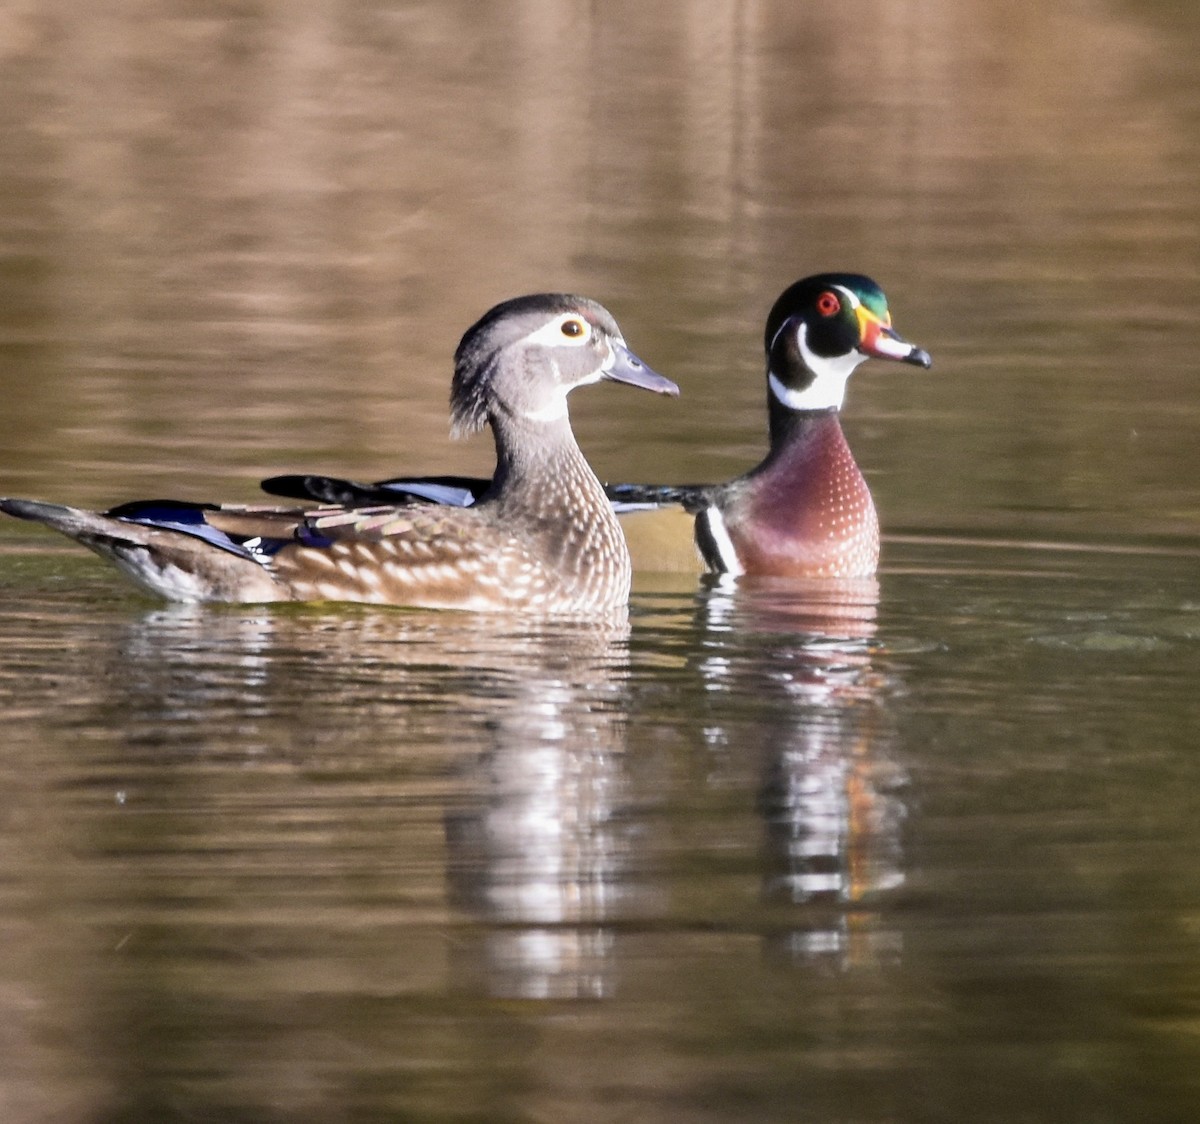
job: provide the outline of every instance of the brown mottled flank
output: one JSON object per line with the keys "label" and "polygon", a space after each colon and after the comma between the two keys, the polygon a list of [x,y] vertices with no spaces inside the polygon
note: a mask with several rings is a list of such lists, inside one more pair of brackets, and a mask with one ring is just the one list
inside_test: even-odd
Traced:
{"label": "brown mottled flank", "polygon": [[294,600],[331,600],[479,610],[527,610],[572,614],[611,611],[627,602],[632,572],[624,540],[600,487],[586,467],[566,459],[528,501],[516,506],[511,499],[485,503],[475,508],[409,507],[402,511],[370,509],[315,516],[309,524],[315,531],[335,540],[327,547],[287,546],[269,560],[268,567],[281,587]]}

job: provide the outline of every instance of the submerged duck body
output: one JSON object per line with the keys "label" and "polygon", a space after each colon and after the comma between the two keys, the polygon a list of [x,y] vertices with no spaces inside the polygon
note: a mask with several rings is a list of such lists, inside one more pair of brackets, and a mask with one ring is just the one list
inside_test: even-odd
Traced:
{"label": "submerged duck body", "polygon": [[[870,491],[846,440],[839,421],[848,378],[870,357],[930,368],[930,355],[896,334],[883,290],[873,280],[860,274],[826,273],[799,280],[780,295],[767,318],[764,334],[770,446],[763,461],[745,474],[724,483],[705,485],[609,484],[604,489],[620,517],[637,571],[705,570],[725,574],[813,578],[852,578],[873,576],[879,563],[879,523]],[[263,483],[268,492],[353,505],[385,501],[471,504],[484,494],[488,482],[464,477],[399,478],[368,484],[312,475],[275,477]]]}
{"label": "submerged duck body", "polygon": [[349,507],[329,505],[297,509],[196,504],[174,501],[137,501],[100,513],[32,500],[0,499],[0,511],[49,525],[109,559],[141,585],[171,600],[250,602],[293,601],[349,601],[421,607],[579,615],[608,614],[623,607],[629,595],[631,563],[622,532],[600,484],[579,449],[570,427],[565,396],[575,387],[603,380],[624,382],[660,393],[678,394],[675,385],[646,367],[626,346],[613,317],[597,303],[562,293],[512,299],[491,310],[465,334],[456,354],[451,400],[453,431],[463,435],[491,425],[497,449],[497,472],[469,508],[391,503]]}

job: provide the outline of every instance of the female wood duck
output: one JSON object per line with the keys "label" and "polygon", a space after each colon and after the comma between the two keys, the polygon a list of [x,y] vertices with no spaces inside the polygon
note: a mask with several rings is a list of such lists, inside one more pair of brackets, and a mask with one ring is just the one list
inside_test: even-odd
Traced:
{"label": "female wood duck", "polygon": [[575,296],[548,294],[515,298],[492,309],[465,334],[456,353],[451,398],[453,432],[466,435],[491,424],[497,450],[497,474],[470,508],[431,506],[323,507],[308,511],[155,501],[130,502],[103,514],[28,500],[0,499],[0,511],[49,525],[111,560],[140,584],[169,599],[189,601],[353,601],[425,607],[603,616],[625,607],[632,569],[624,537],[600,484],[579,449],[569,424],[566,396],[575,387],[607,379],[674,396],[679,388],[644,365],[626,346],[614,318],[597,303]]}
{"label": "female wood duck", "polygon": [[[716,573],[800,577],[869,577],[877,570],[880,528],[870,492],[845,439],[838,417],[849,376],[866,358],[875,357],[930,368],[929,353],[904,341],[893,329],[885,295],[876,282],[860,274],[828,273],[801,279],[783,292],[768,315],[765,333],[770,447],[765,459],[752,470],[726,483],[711,485],[609,484],[605,490],[619,513],[637,570],[656,571],[706,568]],[[395,502],[402,497],[468,505],[484,492],[487,482],[461,477],[400,478],[366,485],[324,476],[283,476],[263,482],[267,492],[348,504]]]}

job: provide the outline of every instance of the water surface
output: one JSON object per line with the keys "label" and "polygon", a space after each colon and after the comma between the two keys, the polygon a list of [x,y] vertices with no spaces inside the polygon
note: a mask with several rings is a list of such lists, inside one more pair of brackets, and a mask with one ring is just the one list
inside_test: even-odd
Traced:
{"label": "water surface", "polygon": [[1200,621],[1192,555],[1124,555],[899,543],[881,580],[844,589],[662,589],[637,595],[628,633],[558,625],[530,629],[454,615],[357,609],[158,608],[73,556],[37,556],[50,572],[23,577],[20,606],[4,600],[1,675],[10,716],[4,768],[9,1059],[20,1059],[8,1095],[71,1119],[102,1105],[111,1118],[345,1118],[824,1119],[1167,1119],[1194,1102],[1196,827],[1192,790]]}

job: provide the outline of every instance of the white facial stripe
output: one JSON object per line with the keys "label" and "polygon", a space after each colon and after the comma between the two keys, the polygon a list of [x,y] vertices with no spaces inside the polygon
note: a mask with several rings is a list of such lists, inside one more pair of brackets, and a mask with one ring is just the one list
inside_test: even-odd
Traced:
{"label": "white facial stripe", "polygon": [[867,357],[856,349],[845,355],[827,358],[816,355],[807,345],[807,325],[801,321],[797,334],[797,341],[801,355],[813,378],[809,386],[800,391],[787,387],[774,372],[768,372],[769,389],[776,400],[789,409],[806,410],[840,409],[843,403],[847,379]]}
{"label": "white facial stripe", "polygon": [[738,576],[744,573],[744,569],[741,565],[721,512],[714,506],[710,506],[701,513],[706,522],[706,527],[716,549],[723,571],[731,576]]}
{"label": "white facial stripe", "polygon": [[841,285],[835,284],[830,286],[844,295],[852,309],[856,309],[860,306],[861,302],[857,295],[851,290]]}
{"label": "white facial stripe", "polygon": [[[856,309],[861,306],[861,301],[853,291],[839,284],[834,284],[830,287],[844,295],[851,309]],[[789,321],[785,320],[771,340],[768,346],[768,351],[772,349]]]}

